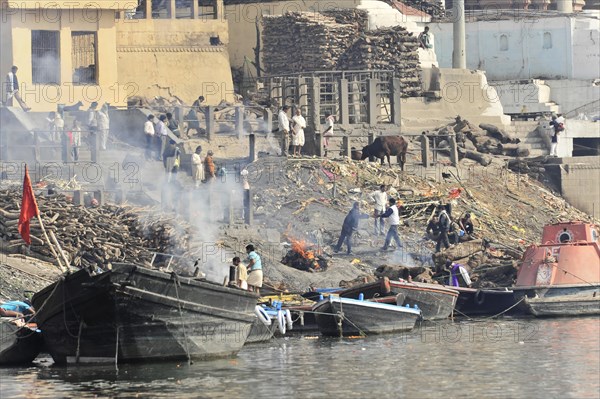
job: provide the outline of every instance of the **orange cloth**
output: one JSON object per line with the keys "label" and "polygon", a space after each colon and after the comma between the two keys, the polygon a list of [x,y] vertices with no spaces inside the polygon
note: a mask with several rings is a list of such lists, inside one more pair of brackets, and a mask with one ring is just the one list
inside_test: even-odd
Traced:
{"label": "orange cloth", "polygon": [[38,215],[39,213],[38,207],[34,195],[26,164],[25,169],[25,173],[23,185],[23,191],[21,209],[18,225],[18,230],[24,241],[29,245],[31,244],[30,231],[30,219]]}
{"label": "orange cloth", "polygon": [[215,177],[215,166],[212,157],[213,156],[207,155],[205,159],[206,169],[207,174],[208,172],[208,177]]}

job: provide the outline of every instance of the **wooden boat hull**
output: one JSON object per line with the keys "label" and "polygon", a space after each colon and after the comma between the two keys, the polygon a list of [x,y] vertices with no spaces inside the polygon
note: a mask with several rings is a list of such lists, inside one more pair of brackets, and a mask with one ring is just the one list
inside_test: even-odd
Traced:
{"label": "wooden boat hull", "polygon": [[19,327],[8,320],[1,319],[0,324],[0,365],[21,365],[31,363],[41,351],[43,342],[41,334],[34,329],[26,327]]}
{"label": "wooden boat hull", "polygon": [[600,296],[573,295],[571,296],[558,296],[539,298],[525,298],[524,301],[529,313],[537,317],[581,316],[592,315],[600,315]]}
{"label": "wooden boat hull", "polygon": [[397,297],[397,304],[403,306],[408,304],[412,307],[416,304],[422,312],[424,320],[436,320],[445,319],[449,317],[454,309],[458,298],[458,291],[438,285],[432,284],[395,281],[390,281],[391,289],[394,294],[402,294]]}
{"label": "wooden boat hull", "polygon": [[[593,312],[588,314],[594,314],[594,299],[587,301],[586,298],[600,297],[600,284],[570,284],[568,285],[542,286],[524,287],[513,287],[514,300],[517,305],[513,311],[508,314],[517,315],[537,315],[533,312],[537,312],[541,316],[546,312],[543,308],[548,308],[548,312],[558,316],[578,316],[582,314],[581,312]],[[582,300],[581,306],[576,305],[577,300]],[[534,307],[539,310],[532,310],[532,302]],[[561,302],[565,302],[561,311]]]}
{"label": "wooden boat hull", "polygon": [[511,308],[515,303],[514,294],[512,290],[491,289],[479,289],[459,287],[451,287],[459,293],[457,300],[455,309],[458,316],[466,315],[467,316],[489,316],[501,314]]}
{"label": "wooden boat hull", "polygon": [[421,312],[417,310],[369,301],[363,301],[331,296],[314,305],[313,309],[320,333],[327,336],[375,334],[409,331],[413,329],[417,320],[421,318]]}
{"label": "wooden boat hull", "polygon": [[247,338],[245,343],[247,344],[251,343],[266,342],[272,339],[274,335],[276,328],[276,324],[272,323],[270,326],[266,326],[263,322],[256,318],[251,327],[250,332]]}
{"label": "wooden boat hull", "polygon": [[93,277],[85,270],[77,272],[46,288],[34,296],[33,305],[39,309],[35,318],[43,332],[47,350],[58,364],[85,362],[122,362],[176,359],[201,359],[234,356],[241,348],[246,340],[255,317],[253,313],[258,297],[245,291],[129,265],[114,265],[113,270]]}

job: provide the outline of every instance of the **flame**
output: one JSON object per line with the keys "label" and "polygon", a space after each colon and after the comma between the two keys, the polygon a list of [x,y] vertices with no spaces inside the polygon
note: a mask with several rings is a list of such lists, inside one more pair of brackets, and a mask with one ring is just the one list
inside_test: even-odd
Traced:
{"label": "flame", "polygon": [[316,255],[318,255],[318,251],[311,250],[307,249],[312,245],[303,240],[301,240],[290,238],[292,246],[292,250],[301,256],[301,257],[310,261],[314,261],[315,265],[319,264],[316,260]]}

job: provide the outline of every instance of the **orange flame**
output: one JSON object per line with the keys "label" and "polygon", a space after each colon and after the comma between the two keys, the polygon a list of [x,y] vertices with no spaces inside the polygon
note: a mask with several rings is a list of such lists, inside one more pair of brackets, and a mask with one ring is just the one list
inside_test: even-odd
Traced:
{"label": "orange flame", "polygon": [[292,251],[297,253],[303,258],[309,260],[315,260],[316,256],[319,251],[310,250],[308,249],[311,245],[304,240],[300,240],[289,237],[292,245]]}

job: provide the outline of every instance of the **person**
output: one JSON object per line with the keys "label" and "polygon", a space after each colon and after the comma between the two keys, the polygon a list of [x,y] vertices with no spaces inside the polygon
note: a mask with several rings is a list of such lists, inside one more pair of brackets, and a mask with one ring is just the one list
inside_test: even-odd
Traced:
{"label": "person", "polygon": [[50,112],[49,112],[46,118],[48,133],[47,137],[50,141],[54,141],[56,134],[56,126],[55,121],[57,112],[52,111]]}
{"label": "person", "polygon": [[88,129],[91,133],[95,133],[97,129],[98,122],[97,121],[97,109],[98,103],[94,101],[90,105],[87,111],[88,115],[87,124]]}
{"label": "person", "polygon": [[553,115],[551,120],[549,124],[554,129],[554,133],[551,140],[551,145],[550,156],[558,157],[557,153],[558,139],[560,133],[565,130],[564,125],[564,119],[560,114],[559,117]]}
{"label": "person", "polygon": [[433,44],[431,42],[431,35],[429,32],[429,27],[425,25],[424,31],[420,33],[418,37],[419,47],[423,49],[429,49],[433,48]]}
{"label": "person", "polygon": [[153,114],[149,114],[144,125],[144,132],[146,140],[146,160],[152,158],[153,148],[153,143],[155,135],[155,128],[153,122],[155,118]]}
{"label": "person", "polygon": [[448,232],[451,224],[450,218],[446,211],[445,206],[439,203],[438,208],[439,215],[438,220],[439,235],[438,237],[436,247],[436,253],[440,252],[442,242],[446,249],[449,248]]}
{"label": "person", "polygon": [[292,131],[292,137],[293,155],[300,157],[301,155],[301,150],[305,143],[305,137],[304,130],[307,125],[305,118],[302,116],[300,108],[296,108],[296,115],[292,119],[293,124]]}
{"label": "person", "polygon": [[426,227],[426,233],[429,238],[435,241],[437,241],[437,240],[439,233],[439,228],[436,217],[432,215],[432,216],[428,221],[428,223]]}
{"label": "person", "polygon": [[371,193],[370,198],[374,203],[374,235],[385,235],[385,223],[383,219],[378,217],[383,214],[385,210],[386,205],[388,201],[388,197],[385,185],[381,185],[378,190]]}
{"label": "person", "polygon": [[249,290],[260,294],[260,289],[263,283],[263,275],[261,259],[259,255],[257,254],[253,245],[250,244],[246,246],[246,251],[248,255],[247,261],[249,262],[247,266],[248,274],[247,282]]}
{"label": "person", "polygon": [[448,286],[458,287],[462,286],[465,287],[469,287],[471,284],[471,280],[467,270],[463,265],[447,260],[446,263],[446,267],[450,272],[449,281]]}
{"label": "person", "polygon": [[199,188],[200,182],[204,180],[204,175],[203,160],[201,156],[202,148],[201,146],[198,146],[195,151],[195,152],[192,156],[191,160],[192,166],[192,176],[195,183],[195,188]]}
{"label": "person", "polygon": [[199,96],[198,99],[193,102],[192,107],[195,111],[196,112],[201,112],[203,104],[202,106],[202,104],[205,100],[204,96]]}
{"label": "person", "polygon": [[358,229],[360,219],[367,218],[370,216],[360,212],[360,206],[359,202],[354,202],[352,209],[349,212],[344,219],[340,236],[334,250],[336,253],[340,251],[343,243],[346,242],[347,250],[348,255],[352,254],[352,236]]}
{"label": "person", "polygon": [[280,133],[282,137],[282,152],[283,156],[288,156],[289,147],[289,143],[290,123],[287,114],[289,107],[290,106],[284,105],[280,110],[278,114],[278,128]]}
{"label": "person", "polygon": [[396,204],[396,200],[393,198],[389,198],[388,202],[389,206],[383,214],[379,216],[380,219],[389,218],[389,227],[382,250],[387,250],[390,244],[392,239],[394,240],[398,249],[402,247],[402,245],[398,234],[398,230],[400,222],[399,210]]}
{"label": "person", "polygon": [[110,125],[110,120],[108,112],[108,105],[104,104],[98,112],[97,110],[96,116],[98,133],[100,134],[100,146],[102,150],[107,150],[107,142],[109,133]]}
{"label": "person", "polygon": [[35,310],[29,301],[8,301],[0,305],[0,317],[11,317],[22,318],[27,321],[35,314]]}
{"label": "person", "polygon": [[167,127],[175,136],[180,137],[179,125],[178,123],[173,117],[172,113],[168,113],[166,114],[167,120]]}
{"label": "person", "polygon": [[163,157],[162,155],[165,149],[167,144],[168,134],[165,123],[166,119],[166,115],[160,115],[157,123],[156,124],[155,129],[156,135],[158,139],[157,145],[159,148],[159,156],[158,160],[163,162]]}
{"label": "person", "polygon": [[163,153],[163,164],[165,168],[165,172],[167,173],[167,182],[171,182],[172,176],[177,174],[180,164],[180,151],[176,144],[173,140],[169,140],[169,142]]}
{"label": "person", "polygon": [[247,270],[245,266],[241,265],[241,259],[238,257],[234,257],[232,261],[233,265],[237,268],[237,285],[240,289],[247,290],[248,288],[248,282],[247,284],[248,275]]}
{"label": "person", "polygon": [[474,227],[470,212],[466,212],[468,213],[465,213],[464,217],[459,220],[459,224],[461,228],[467,235],[471,235],[474,231]]}
{"label": "person", "polygon": [[74,161],[78,161],[79,157],[79,148],[81,145],[81,125],[79,119],[74,119],[72,128],[71,132],[71,136],[72,156]]}
{"label": "person", "polygon": [[213,182],[216,176],[215,169],[215,165],[213,160],[213,156],[214,154],[212,150],[209,150],[206,157],[205,158],[204,162],[205,164],[205,168],[206,178],[208,182]]}
{"label": "person", "polygon": [[31,109],[22,99],[20,95],[20,88],[19,81],[17,76],[18,66],[12,66],[11,71],[7,74],[6,83],[7,87],[7,91],[6,106],[13,106],[13,98],[17,100],[22,109],[26,112],[30,111]]}
{"label": "person", "polygon": [[61,142],[64,132],[64,121],[59,112],[55,112],[54,115],[53,126],[54,124],[53,132],[52,141],[57,142]]}
{"label": "person", "polygon": [[334,132],[333,133],[334,127],[335,118],[330,112],[326,112],[325,115],[325,128],[323,132],[324,154],[325,157],[327,157],[328,148],[330,143],[329,138],[333,136]]}

